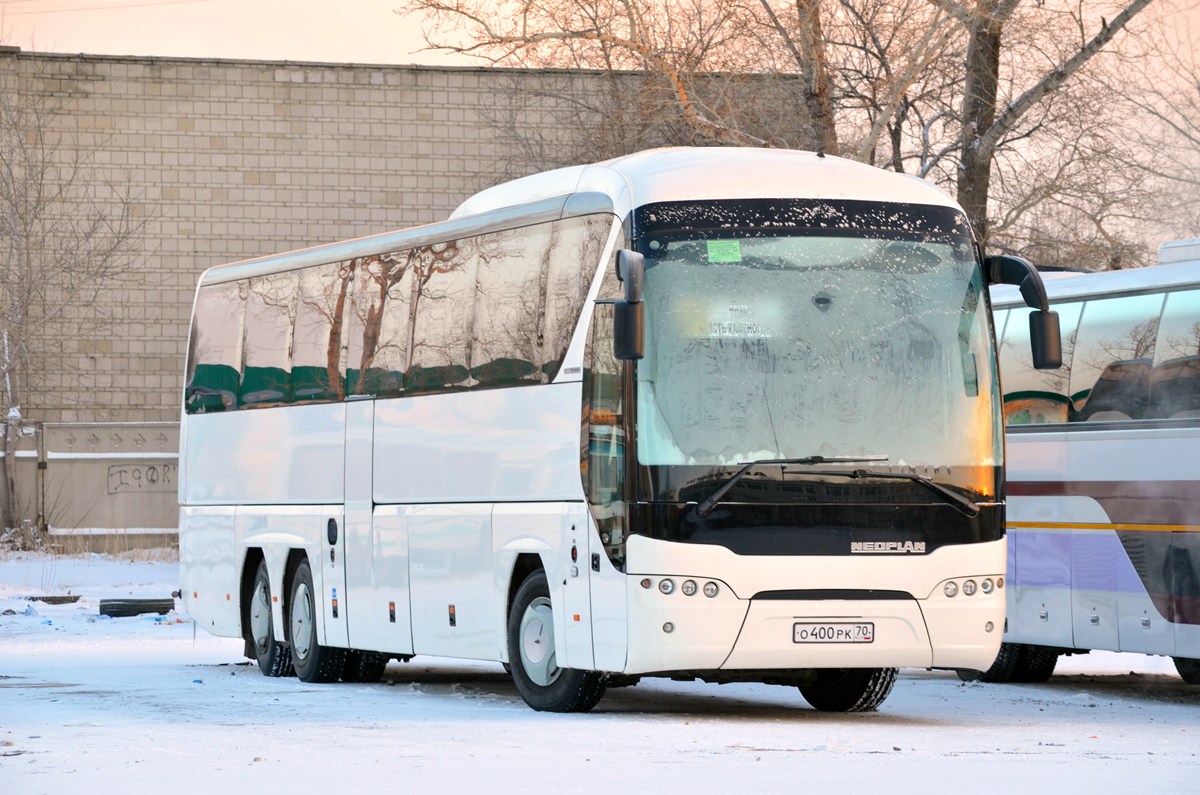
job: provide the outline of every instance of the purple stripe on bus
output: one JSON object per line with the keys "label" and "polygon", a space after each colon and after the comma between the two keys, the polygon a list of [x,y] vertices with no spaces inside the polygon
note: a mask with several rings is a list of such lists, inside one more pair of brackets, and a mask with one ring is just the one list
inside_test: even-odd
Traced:
{"label": "purple stripe on bus", "polygon": [[1010,565],[1008,580],[1010,586],[1017,587],[1025,586],[1106,591],[1145,594],[1146,590],[1115,532],[1093,531],[1069,532],[1042,532],[1030,530],[1009,531]]}

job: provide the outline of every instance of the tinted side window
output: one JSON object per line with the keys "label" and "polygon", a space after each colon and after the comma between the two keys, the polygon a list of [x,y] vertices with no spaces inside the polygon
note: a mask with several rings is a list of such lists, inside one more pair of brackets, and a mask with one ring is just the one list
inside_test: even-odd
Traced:
{"label": "tinted side window", "polygon": [[1039,370],[1033,367],[1029,331],[1029,315],[1032,310],[1026,307],[1015,307],[1008,310],[1000,348],[1000,376],[1004,399],[1005,424],[1019,425],[1067,422],[1069,413],[1069,382],[1072,364],[1072,357],[1082,303],[1066,303],[1053,306],[1059,314],[1063,346],[1063,367],[1057,370]]}
{"label": "tinted side window", "polygon": [[1150,379],[1150,405],[1146,415],[1151,418],[1200,417],[1200,291],[1189,291],[1169,294],[1166,299],[1154,355],[1154,364]]}
{"label": "tinted side window", "polygon": [[544,323],[543,372],[552,380],[557,374],[579,320],[590,284],[614,221],[612,215],[594,215],[562,221],[555,225],[555,237],[552,241],[546,281],[546,309]]}
{"label": "tinted side window", "polygon": [[377,372],[373,393],[380,397],[398,396],[406,389],[405,376],[411,352],[410,347],[412,322],[411,301],[415,280],[414,267],[421,259],[420,250],[386,254],[381,257],[378,277],[382,281],[374,287],[383,303],[373,364]]}
{"label": "tinted side window", "polygon": [[1074,350],[1070,375],[1071,421],[1107,421],[1145,418],[1148,406],[1150,374],[1163,299],[1163,295],[1139,295],[1087,301],[1085,305]]}
{"label": "tinted side window", "polygon": [[346,389],[349,395],[389,396],[400,393],[404,387],[404,376],[402,364],[398,363],[394,340],[384,338],[385,319],[389,311],[394,317],[396,308],[391,300],[396,294],[394,282],[403,275],[403,269],[398,266],[396,257],[392,255],[376,255],[352,261],[349,266],[353,281],[353,295],[347,319],[348,338],[347,342]]}
{"label": "tinted side window", "polygon": [[546,278],[552,256],[551,241],[557,236],[555,227],[548,224],[501,232],[475,239],[477,259],[477,293],[470,358],[473,383],[485,387],[519,384],[523,381],[540,382],[545,378],[542,368],[543,322],[545,316]]}
{"label": "tinted side window", "polygon": [[242,333],[246,284],[229,283],[204,287],[198,292],[189,347],[187,382],[185,390],[185,409],[188,414],[225,411],[237,408],[242,356]]}
{"label": "tinted side window", "polygon": [[475,294],[475,262],[472,240],[450,242],[412,250],[403,254],[406,267],[405,278],[409,280],[408,299],[402,310],[411,316],[406,339],[408,351],[404,387],[406,394],[416,394],[463,388],[467,387],[470,330]]}
{"label": "tinted side window", "polygon": [[286,404],[292,400],[292,334],[296,303],[298,276],[294,271],[249,279],[245,307],[245,362],[240,383],[239,402],[241,406]]}
{"label": "tinted side window", "polygon": [[338,400],[344,396],[341,363],[343,340],[343,319],[349,298],[351,271],[343,262],[303,269],[300,273],[292,356],[292,393],[294,402],[316,402]]}
{"label": "tinted side window", "polygon": [[472,384],[485,387],[547,382],[555,377],[577,323],[589,284],[612,221],[611,216],[588,216],[507,231],[479,238],[475,251],[477,258],[477,294],[471,355]]}

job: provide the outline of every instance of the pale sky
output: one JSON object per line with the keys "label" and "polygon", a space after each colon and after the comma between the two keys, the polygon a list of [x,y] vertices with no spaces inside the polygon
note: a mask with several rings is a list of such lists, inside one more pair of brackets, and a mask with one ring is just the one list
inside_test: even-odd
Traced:
{"label": "pale sky", "polygon": [[[481,60],[421,50],[424,46],[419,19],[394,14],[401,0],[0,0],[0,42],[32,51],[93,54],[394,64],[481,65]],[[1200,35],[1200,0],[1170,0],[1164,7],[1171,19]]]}
{"label": "pale sky", "polygon": [[477,60],[419,51],[424,47],[419,21],[393,13],[399,0],[0,0],[0,42],[30,51],[114,55],[163,56],[392,64],[476,64]]}

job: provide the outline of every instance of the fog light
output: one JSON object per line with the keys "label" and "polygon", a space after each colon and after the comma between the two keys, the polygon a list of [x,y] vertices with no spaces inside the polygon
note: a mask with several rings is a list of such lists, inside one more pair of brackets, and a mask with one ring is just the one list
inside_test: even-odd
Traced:
{"label": "fog light", "polygon": [[985,631],[990,634],[994,629],[994,622],[988,621],[985,625]]}
{"label": "fog light", "polygon": [[707,582],[703,588],[703,592],[706,597],[712,598],[717,596],[719,589],[715,582]]}
{"label": "fog light", "polygon": [[692,580],[686,580],[681,585],[681,592],[686,596],[693,596],[698,590],[696,582]]}
{"label": "fog light", "polygon": [[958,591],[958,587],[957,583],[953,581],[948,581],[944,587],[944,592],[947,597],[953,597],[957,595]]}
{"label": "fog light", "polygon": [[991,594],[994,588],[994,584],[990,578],[983,580],[980,586],[981,589],[984,594]]}
{"label": "fog light", "polygon": [[977,589],[977,583],[973,580],[968,580],[963,583],[962,589],[965,596],[973,596]]}
{"label": "fog light", "polygon": [[671,594],[675,589],[674,581],[668,578],[661,580],[658,587],[661,593],[666,594]]}
{"label": "fog light", "polygon": [[672,622],[666,622],[663,626],[663,631],[668,634],[673,632],[674,626]]}

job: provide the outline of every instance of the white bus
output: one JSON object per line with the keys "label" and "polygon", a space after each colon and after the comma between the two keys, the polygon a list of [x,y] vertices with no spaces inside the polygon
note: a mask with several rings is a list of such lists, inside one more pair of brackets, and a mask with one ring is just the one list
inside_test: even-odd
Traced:
{"label": "white bus", "polygon": [[[442,223],[217,267],[202,274],[195,302],[183,399],[180,475],[182,587],[187,611],[211,634],[242,638],[264,673],[317,681],[378,679],[390,660],[422,655],[502,662],[510,668],[518,693],[535,710],[590,710],[607,688],[650,676],[791,684],[818,710],[873,710],[888,695],[898,667],[982,668],[997,654],[1003,621],[1005,561],[1001,407],[986,285],[995,279],[1023,285],[1034,303],[1045,304],[1035,271],[1012,257],[980,260],[962,209],[924,181],[821,155],[788,151],[711,148],[658,150],[529,177],[477,193]],[[1040,353],[1052,364],[1057,343],[1052,312],[1034,314]]]}
{"label": "white bus", "polygon": [[993,290],[997,331],[1002,334],[1001,367],[1007,425],[1009,529],[1008,622],[1003,649],[983,677],[986,681],[1043,681],[1051,676],[1060,654],[1097,649],[1171,656],[1185,681],[1200,685],[1200,256],[1195,261],[1136,270],[1089,274],[1047,274],[1046,289],[1062,323],[1064,367],[1056,372],[1030,368],[1021,299],[1007,287]]}

